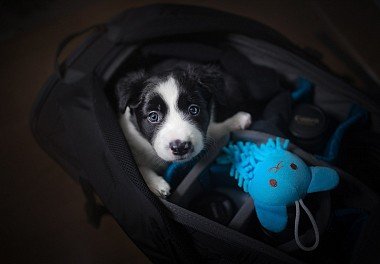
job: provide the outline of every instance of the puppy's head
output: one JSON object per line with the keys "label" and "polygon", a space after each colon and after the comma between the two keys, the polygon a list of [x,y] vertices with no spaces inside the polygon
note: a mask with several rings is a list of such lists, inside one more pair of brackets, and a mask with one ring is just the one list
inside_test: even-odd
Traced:
{"label": "puppy's head", "polygon": [[224,85],[220,72],[213,67],[205,66],[190,66],[184,69],[176,69],[162,73],[148,74],[144,72],[139,72],[131,73],[119,81],[116,90],[119,111],[123,114],[128,106],[136,118],[136,122],[139,130],[145,139],[149,141],[155,151],[160,158],[166,161],[185,161],[192,158],[201,152],[205,145],[207,129],[210,121],[212,99],[213,95],[217,90],[222,91],[220,86]]}

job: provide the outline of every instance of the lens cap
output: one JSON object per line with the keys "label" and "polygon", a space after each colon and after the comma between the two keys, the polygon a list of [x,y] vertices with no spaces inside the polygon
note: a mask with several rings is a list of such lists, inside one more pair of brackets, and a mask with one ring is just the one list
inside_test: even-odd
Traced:
{"label": "lens cap", "polygon": [[326,116],[320,108],[310,104],[300,104],[295,107],[290,124],[289,129],[292,135],[298,138],[305,139],[313,139],[318,137],[322,135],[326,129],[327,123]]}
{"label": "lens cap", "polygon": [[314,152],[318,152],[323,148],[325,139],[328,126],[328,120],[324,112],[318,107],[314,105],[308,104],[300,104],[294,107],[289,127],[289,131],[293,137],[293,140],[296,144],[305,149]]}

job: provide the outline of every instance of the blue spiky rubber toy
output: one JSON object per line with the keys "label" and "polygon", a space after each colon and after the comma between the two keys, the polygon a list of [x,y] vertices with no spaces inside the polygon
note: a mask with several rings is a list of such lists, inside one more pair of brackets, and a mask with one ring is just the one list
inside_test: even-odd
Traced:
{"label": "blue spiky rubber toy", "polygon": [[[231,164],[230,175],[238,181],[238,185],[253,198],[256,214],[262,226],[268,230],[277,233],[284,230],[288,222],[287,206],[296,205],[295,238],[297,243],[300,248],[307,251],[314,250],[317,246],[319,242],[319,237],[318,228],[312,215],[302,200],[307,194],[317,192],[330,190],[336,187],[339,181],[338,173],[335,170],[328,167],[312,166],[308,166],[301,158],[287,150],[289,143],[289,139],[282,142],[280,138],[270,139],[266,143],[259,146],[252,142],[244,142],[240,141],[230,144],[223,148],[223,154],[216,159],[219,164]],[[299,208],[300,204],[308,215],[313,226],[315,234],[315,244],[311,247],[306,247],[301,244],[298,237],[298,228],[300,212]]]}

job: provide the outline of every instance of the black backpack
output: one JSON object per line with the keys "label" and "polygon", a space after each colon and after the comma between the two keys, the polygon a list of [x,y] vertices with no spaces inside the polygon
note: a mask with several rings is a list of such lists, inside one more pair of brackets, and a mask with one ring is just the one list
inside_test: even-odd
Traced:
{"label": "black backpack", "polygon": [[[380,109],[376,103],[333,73],[316,58],[293,44],[277,32],[255,21],[227,13],[201,7],[159,4],[128,10],[108,22],[74,34],[65,39],[58,49],[57,56],[72,38],[91,30],[90,36],[62,63],[57,62],[55,71],[41,90],[32,111],[31,122],[32,131],[40,146],[64,168],[66,172],[81,184],[88,199],[87,212],[92,223],[97,226],[103,213],[108,212],[113,216],[125,232],[150,260],[157,263],[377,263],[380,259],[380,210],[378,193],[380,181],[376,177],[380,168],[379,156],[380,150]],[[339,161],[336,165],[341,177],[341,185],[330,195],[331,207],[343,210],[329,212],[330,217],[319,249],[314,252],[305,252],[280,246],[202,216],[172,199],[162,200],[150,192],[140,174],[118,122],[113,88],[119,77],[129,71],[174,59],[203,63],[216,63],[242,84],[223,91],[229,98],[225,110],[221,110],[220,118],[227,116],[239,106],[248,107],[254,103],[256,116],[262,116],[271,99],[282,91],[284,79],[293,80],[300,74],[315,85],[313,102],[339,122],[345,119],[353,103],[366,110],[367,120],[365,124],[353,129],[343,138]],[[301,156],[312,163],[329,165],[294,146],[294,150]],[[270,135],[257,132],[248,136],[252,139],[267,139]],[[274,79],[252,78],[252,74],[272,76]],[[104,205],[96,205],[93,192],[99,196]],[[280,127],[278,134],[286,134]]]}

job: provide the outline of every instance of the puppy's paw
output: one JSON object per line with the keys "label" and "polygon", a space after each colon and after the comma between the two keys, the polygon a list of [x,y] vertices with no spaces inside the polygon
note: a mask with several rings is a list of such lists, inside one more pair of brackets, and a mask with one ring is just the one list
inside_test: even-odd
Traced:
{"label": "puppy's paw", "polygon": [[247,128],[251,125],[251,116],[249,113],[243,112],[239,112],[235,114],[231,119],[230,127],[231,131],[239,130],[243,130]]}
{"label": "puppy's paw", "polygon": [[154,177],[154,178],[150,180],[147,184],[150,190],[156,195],[164,198],[170,194],[170,185],[161,177]]}

